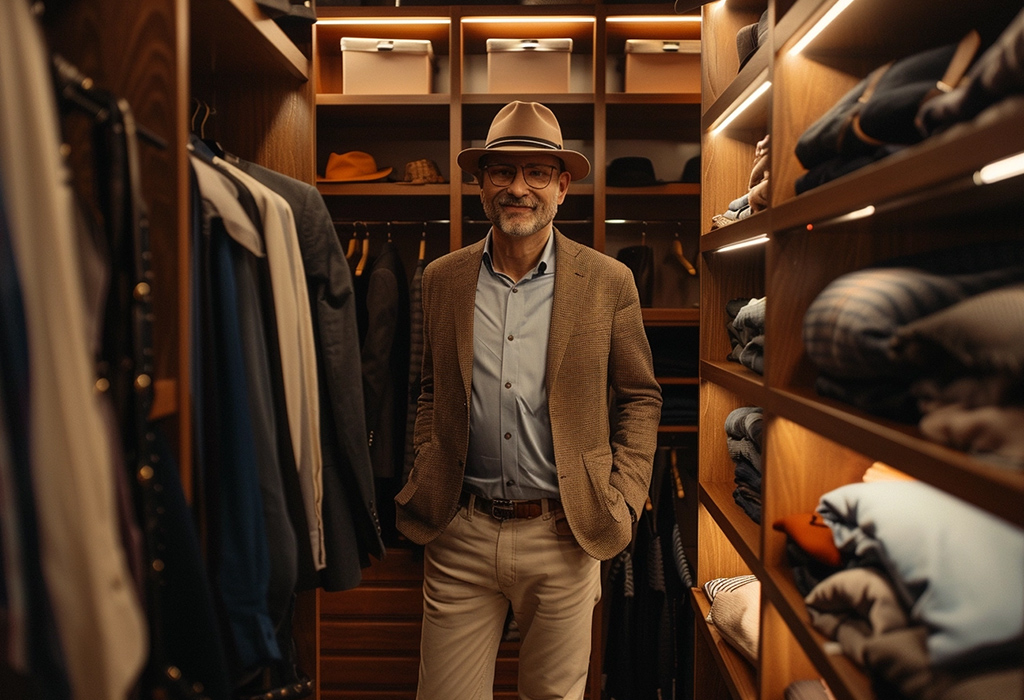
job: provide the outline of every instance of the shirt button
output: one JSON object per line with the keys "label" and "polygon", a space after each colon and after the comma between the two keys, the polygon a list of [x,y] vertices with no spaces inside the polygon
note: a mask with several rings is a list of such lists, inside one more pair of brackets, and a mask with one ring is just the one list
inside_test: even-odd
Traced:
{"label": "shirt button", "polygon": [[517,291],[519,291],[517,287],[514,287],[512,290],[513,295],[514,294],[519,292]]}
{"label": "shirt button", "polygon": [[510,334],[507,338],[508,341],[512,341],[514,338],[514,336]]}
{"label": "shirt button", "polygon": [[507,389],[511,388],[512,384],[510,382],[506,382],[504,386]]}
{"label": "shirt button", "polygon": [[511,433],[506,432],[503,437],[507,440],[509,440],[511,437]]}
{"label": "shirt button", "polygon": [[514,480],[508,480],[506,483],[507,486],[514,486],[515,484]]}

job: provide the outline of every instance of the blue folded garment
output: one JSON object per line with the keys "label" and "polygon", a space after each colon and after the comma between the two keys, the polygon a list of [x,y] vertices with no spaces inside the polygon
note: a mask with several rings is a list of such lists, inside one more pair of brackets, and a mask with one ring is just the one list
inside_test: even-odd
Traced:
{"label": "blue folded garment", "polygon": [[1024,630],[1024,532],[993,515],[920,481],[850,483],[821,496],[817,510],[833,530],[834,542],[850,565],[877,565],[891,576],[894,587],[910,610],[912,621],[929,626],[928,649],[933,664],[948,664],[986,649],[993,651],[1022,642]]}

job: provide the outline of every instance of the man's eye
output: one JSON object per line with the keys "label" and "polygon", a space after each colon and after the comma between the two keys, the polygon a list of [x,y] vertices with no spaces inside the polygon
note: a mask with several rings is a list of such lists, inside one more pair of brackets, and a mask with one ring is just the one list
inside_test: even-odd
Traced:
{"label": "man's eye", "polygon": [[547,170],[537,167],[539,168],[532,168],[528,170],[527,175],[533,177],[541,178],[547,175]]}
{"label": "man's eye", "polygon": [[491,169],[491,173],[496,176],[500,178],[509,178],[514,177],[515,172],[512,168],[506,167],[495,167]]}

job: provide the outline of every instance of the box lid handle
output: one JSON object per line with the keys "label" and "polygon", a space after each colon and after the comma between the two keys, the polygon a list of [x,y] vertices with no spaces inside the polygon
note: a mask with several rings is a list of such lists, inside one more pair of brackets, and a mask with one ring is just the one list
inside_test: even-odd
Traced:
{"label": "box lid handle", "polygon": [[395,47],[395,43],[394,40],[379,40],[377,43],[377,51],[393,51]]}

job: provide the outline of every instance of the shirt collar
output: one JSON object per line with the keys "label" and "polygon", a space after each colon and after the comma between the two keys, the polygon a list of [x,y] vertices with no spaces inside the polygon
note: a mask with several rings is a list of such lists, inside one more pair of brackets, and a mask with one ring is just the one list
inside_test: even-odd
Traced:
{"label": "shirt collar", "polygon": [[[555,269],[555,244],[554,246],[555,232],[553,228],[549,236],[537,265],[526,277],[526,279],[532,279],[544,274],[552,274]],[[488,232],[485,238],[484,243],[483,259],[491,273],[495,274],[492,262],[492,254],[493,226]]]}

